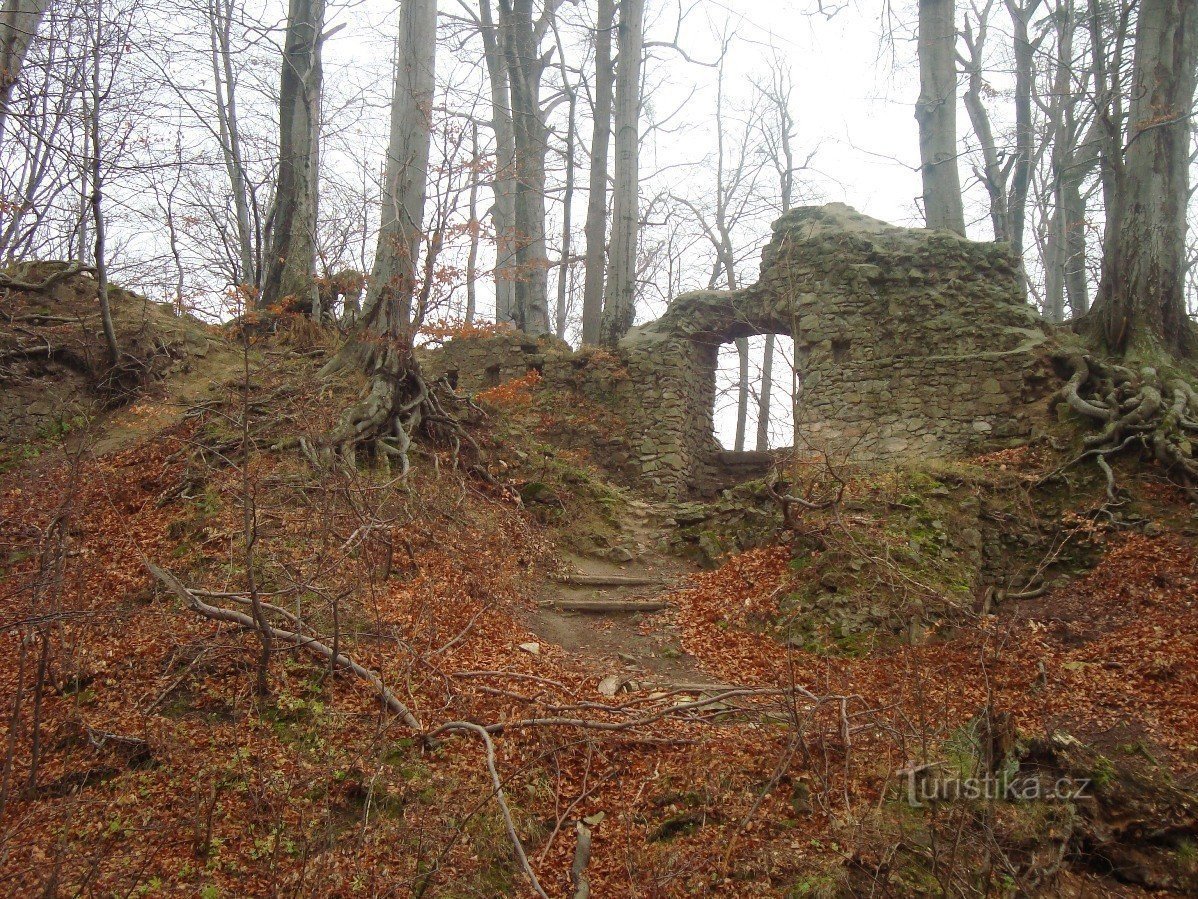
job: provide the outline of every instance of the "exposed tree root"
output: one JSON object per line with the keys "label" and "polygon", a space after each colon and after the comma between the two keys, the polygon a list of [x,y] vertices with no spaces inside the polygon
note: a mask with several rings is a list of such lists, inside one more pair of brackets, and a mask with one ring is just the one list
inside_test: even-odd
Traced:
{"label": "exposed tree root", "polygon": [[[400,476],[406,476],[410,468],[410,451],[415,440],[422,436],[434,444],[451,449],[454,468],[463,464],[472,472],[492,484],[494,480],[481,464],[482,452],[476,441],[464,428],[458,411],[472,407],[445,380],[427,382],[411,350],[401,353],[391,347],[376,353],[368,366],[369,385],[364,396],[346,411],[334,432],[316,441],[300,438],[294,442],[316,467],[338,458],[353,466],[359,457],[381,459],[398,466]],[[469,450],[471,459],[463,459],[463,449]],[[330,363],[325,372],[340,367]]]}
{"label": "exposed tree root", "polygon": [[44,293],[50,290],[59,283],[82,273],[94,273],[95,269],[89,266],[68,265],[56,263],[63,266],[53,272],[43,280],[35,282],[21,280],[0,272],[0,289],[18,290],[22,291]]}
{"label": "exposed tree root", "polygon": [[1155,368],[1144,366],[1137,373],[1123,366],[1101,362],[1093,357],[1077,354],[1067,359],[1072,375],[1061,391],[1061,396],[1076,413],[1098,424],[1100,431],[1084,438],[1084,452],[1053,474],[1091,459],[1105,476],[1108,506],[1120,503],[1115,476],[1108,458],[1136,445],[1161,464],[1169,475],[1185,490],[1192,501],[1198,502],[1198,458],[1195,454],[1194,434],[1198,434],[1198,396],[1193,387],[1180,377],[1164,379]]}

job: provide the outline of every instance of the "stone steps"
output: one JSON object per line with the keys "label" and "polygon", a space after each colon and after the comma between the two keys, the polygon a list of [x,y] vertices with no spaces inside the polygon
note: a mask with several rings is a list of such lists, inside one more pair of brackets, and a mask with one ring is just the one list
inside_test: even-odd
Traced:
{"label": "stone steps", "polygon": [[585,575],[572,573],[558,576],[556,580],[563,585],[579,587],[611,588],[634,587],[665,586],[666,582],[660,577],[628,575]]}
{"label": "stone steps", "polygon": [[571,600],[562,599],[553,601],[551,605],[561,611],[608,614],[613,613],[635,613],[642,612],[649,613],[661,611],[670,607],[669,603],[657,600],[608,600],[604,599],[590,600]]}

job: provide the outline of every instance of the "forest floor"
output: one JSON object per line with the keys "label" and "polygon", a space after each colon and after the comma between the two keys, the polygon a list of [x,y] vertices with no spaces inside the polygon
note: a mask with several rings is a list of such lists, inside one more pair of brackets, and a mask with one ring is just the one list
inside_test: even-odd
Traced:
{"label": "forest floor", "polygon": [[[495,483],[467,476],[446,449],[421,447],[406,481],[381,468],[315,470],[293,452],[271,449],[283,435],[325,431],[360,386],[316,377],[328,339],[304,332],[257,338],[244,357],[229,337],[120,411],[71,412],[71,426],[7,444],[0,484],[0,748],[0,892],[7,895],[422,896],[577,895],[577,866],[594,896],[1187,896],[1198,883],[1195,778],[1198,766],[1198,536],[1192,505],[1151,466],[1118,465],[1123,505],[1104,511],[1101,474],[1076,469],[1046,480],[1068,454],[1045,443],[952,464],[850,472],[839,504],[784,526],[745,528],[737,493],[712,504],[666,504],[639,495],[585,448],[606,417],[577,398],[547,395],[534,382],[476,397],[488,416],[471,424]],[[147,561],[169,571],[211,606],[245,610],[253,593],[271,602],[275,627],[299,620],[308,638],[273,643],[265,697],[255,693],[260,644],[255,632],[204,617],[150,575]],[[915,769],[921,789],[976,775],[1088,784],[1088,796],[910,801]],[[379,705],[371,685],[304,649],[318,637],[377,674],[419,722],[419,733]],[[709,569],[695,563],[698,534],[728,551]],[[794,471],[796,490],[827,491],[826,470]]]}

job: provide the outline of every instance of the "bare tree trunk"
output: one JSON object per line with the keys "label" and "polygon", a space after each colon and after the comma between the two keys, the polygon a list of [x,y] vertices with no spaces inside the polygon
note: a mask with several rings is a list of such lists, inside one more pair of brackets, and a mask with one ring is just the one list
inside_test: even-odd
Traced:
{"label": "bare tree trunk", "polygon": [[325,14],[325,0],[290,0],[280,84],[280,130],[279,163],[273,215],[273,226],[260,299],[260,307],[269,308],[287,300],[295,309],[320,308],[314,278],[318,186],[320,110],[322,83],[321,52]]}
{"label": "bare tree trunk", "polygon": [[49,4],[49,0],[4,0],[3,8],[0,12],[0,146],[2,146],[8,110],[14,89],[21,72],[31,44]]}
{"label": "bare tree trunk", "polygon": [[554,323],[556,336],[562,340],[566,338],[568,306],[567,302],[572,248],[572,212],[576,169],[574,153],[576,140],[577,86],[571,84],[560,35],[555,25],[554,30],[556,37],[563,91],[568,101],[567,128],[564,159],[565,165],[560,253]]}
{"label": "bare tree trunk", "polygon": [[479,131],[477,122],[472,121],[471,126],[473,168],[469,193],[470,240],[466,268],[466,285],[467,299],[464,322],[468,325],[472,323],[476,313],[476,304],[477,261],[480,239],[480,224],[478,218],[478,195],[480,183],[480,156]]}
{"label": "bare tree trunk", "polygon": [[1094,71],[1078,73],[1074,55],[1075,35],[1083,20],[1074,9],[1073,0],[1061,0],[1056,11],[1056,68],[1047,99],[1039,101],[1047,119],[1047,132],[1043,140],[1050,146],[1049,175],[1043,214],[1049,220],[1044,253],[1045,285],[1045,315],[1053,321],[1064,321],[1066,305],[1074,319],[1086,314],[1089,307],[1089,290],[1086,266],[1086,199],[1082,187],[1098,165],[1102,127],[1101,116],[1094,117],[1084,133],[1081,122],[1087,117],[1084,108],[1096,99],[1084,88],[1086,81],[1099,81]]}
{"label": "bare tree trunk", "polygon": [[769,449],[769,436],[771,397],[773,382],[773,363],[775,351],[776,335],[771,333],[766,335],[763,354],[761,382],[758,405],[758,411],[755,448],[759,451],[765,451]]}
{"label": "bare tree trunk", "polygon": [[989,27],[989,15],[996,0],[990,0],[980,9],[975,7],[976,31],[967,15],[962,35],[969,55],[958,57],[968,77],[966,90],[963,97],[967,112],[982,153],[983,163],[981,172],[975,171],[988,193],[993,234],[996,241],[1010,241],[1011,227],[1007,198],[1007,179],[1010,169],[1000,164],[998,150],[983,95],[987,87],[984,70],[985,48]]}
{"label": "bare tree trunk", "polygon": [[[789,69],[781,59],[775,59],[771,67],[772,83],[763,92],[765,99],[773,108],[776,118],[777,138],[766,142],[774,158],[774,165],[779,176],[780,210],[784,215],[792,208],[795,164],[792,142],[794,124],[790,109],[790,97],[793,84]],[[756,449],[761,452],[769,449],[769,433],[773,384],[773,364],[776,346],[776,334],[770,333],[765,336],[760,390],[758,398]]]}
{"label": "bare tree trunk", "polygon": [[232,66],[231,32],[233,15],[232,0],[210,0],[208,8],[215,101],[222,155],[233,201],[237,234],[240,269],[237,283],[258,287],[260,276],[256,232],[251,223],[249,200],[249,185],[242,156],[240,127],[235,96],[235,79]]}
{"label": "bare tree trunk", "polygon": [[738,400],[736,426],[734,442],[734,451],[741,452],[745,450],[747,425],[747,414],[749,402],[749,344],[747,338],[737,338],[734,343],[738,356]]}
{"label": "bare tree trunk", "polygon": [[515,321],[514,244],[515,218],[514,133],[503,27],[502,19],[497,25],[493,17],[489,0],[480,0],[480,29],[484,46],[484,59],[488,72],[492,101],[491,121],[496,143],[496,164],[493,179],[493,206],[491,215],[496,237],[496,263],[494,273],[496,313],[496,323],[509,323]]}
{"label": "bare tree trunk", "polygon": [[1032,164],[1033,142],[1032,102],[1034,58],[1041,41],[1032,42],[1029,36],[1029,22],[1043,0],[1025,0],[1021,3],[1011,0],[1005,0],[1012,21],[1014,34],[1016,136],[1016,147],[1008,206],[1010,217],[1010,240],[1013,251],[1021,258],[1023,253],[1026,210]]}
{"label": "bare tree trunk", "polygon": [[1086,203],[1081,188],[1081,179],[1076,172],[1071,172],[1061,185],[1061,209],[1065,242],[1064,263],[1064,280],[1066,296],[1072,317],[1078,318],[1086,314],[1090,308],[1088,275],[1086,261]]}
{"label": "bare tree trunk", "polygon": [[1113,353],[1146,348],[1157,341],[1179,356],[1198,351],[1193,325],[1187,318],[1184,298],[1186,209],[1189,192],[1188,173],[1191,144],[1191,122],[1198,65],[1198,4],[1190,0],[1141,0],[1137,22],[1126,150],[1116,162],[1115,205],[1109,210],[1102,280],[1094,311],[1102,337]]}
{"label": "bare tree trunk", "polygon": [[614,26],[615,0],[599,0],[595,36],[595,86],[588,201],[585,229],[586,246],[584,291],[582,314],[582,343],[595,344],[601,340],[601,323],[606,270],[608,161],[615,73],[612,64],[612,30]]}
{"label": "bare tree trunk", "polygon": [[386,339],[396,341],[413,318],[412,302],[417,282],[417,263],[422,235],[431,135],[431,120],[434,92],[436,0],[407,0],[401,7],[394,86],[391,106],[390,135],[386,154],[385,183],[380,227],[372,273],[360,320],[363,327]]}
{"label": "bare tree trunk", "polygon": [[639,122],[641,106],[641,65],[643,49],[643,26],[644,0],[621,0],[618,40],[618,64],[614,110],[615,150],[611,257],[605,291],[605,302],[601,325],[603,341],[613,347],[632,325],[635,315],[636,272],[639,220]]}
{"label": "bare tree trunk", "polygon": [[91,188],[90,201],[94,233],[93,261],[96,277],[98,302],[101,314],[102,328],[111,363],[115,367],[120,360],[120,350],[110,309],[106,251],[106,229],[102,203],[103,189],[101,110],[104,94],[100,74],[102,30],[103,0],[94,0],[94,20],[90,24],[92,29],[91,90],[88,113]]}
{"label": "bare tree trunk", "polygon": [[918,123],[925,218],[927,228],[946,228],[964,236],[965,230],[962,194],[957,162],[954,0],[919,0],[918,49],[921,89],[914,113]]}
{"label": "bare tree trunk", "polygon": [[515,324],[528,335],[538,336],[550,332],[547,302],[547,276],[548,264],[545,234],[545,169],[547,150],[547,128],[540,102],[541,79],[549,57],[540,53],[541,39],[558,4],[557,0],[547,2],[540,19],[533,19],[533,0],[500,0],[501,32],[504,39],[511,99],[514,141],[515,205],[514,234],[515,292]]}

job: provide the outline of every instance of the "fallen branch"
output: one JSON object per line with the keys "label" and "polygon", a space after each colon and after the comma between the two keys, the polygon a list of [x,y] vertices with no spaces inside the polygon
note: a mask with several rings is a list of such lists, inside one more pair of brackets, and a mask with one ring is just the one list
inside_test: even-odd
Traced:
{"label": "fallen branch", "polygon": [[[293,644],[325,660],[348,669],[371,686],[382,703],[402,720],[405,725],[416,731],[421,731],[422,727],[404,703],[385,685],[377,674],[320,641],[308,636],[265,624],[273,639]],[[144,563],[154,577],[194,611],[203,616],[215,620],[229,622],[251,630],[259,630],[264,626],[245,613],[208,604],[187,588],[173,575],[146,559]]]}
{"label": "fallen branch", "polygon": [[590,887],[584,871],[589,861],[591,846],[591,834],[589,829],[581,820],[576,823],[577,842],[571,870],[571,880],[574,887],[574,899],[590,899]]}
{"label": "fallen branch", "polygon": [[529,862],[516,828],[502,788],[502,783],[496,766],[494,745],[489,734],[485,728],[472,722],[457,721],[444,724],[426,736],[429,741],[435,740],[439,735],[452,732],[464,732],[472,734],[480,738],[485,746],[487,767],[492,781],[495,796],[517,859],[536,893],[543,899],[548,898]]}

